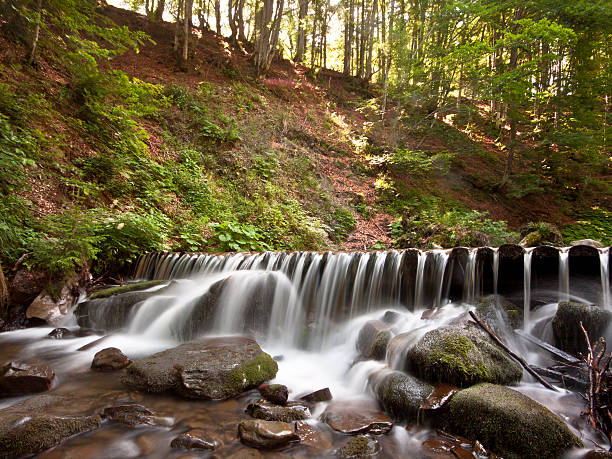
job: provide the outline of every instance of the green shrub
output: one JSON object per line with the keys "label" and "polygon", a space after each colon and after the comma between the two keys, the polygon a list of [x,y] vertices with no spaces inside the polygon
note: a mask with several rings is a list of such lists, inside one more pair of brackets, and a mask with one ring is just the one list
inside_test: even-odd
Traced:
{"label": "green shrub", "polygon": [[263,237],[253,225],[242,224],[234,222],[225,222],[221,223],[210,223],[209,225],[214,231],[210,241],[219,251],[263,251],[270,250],[270,247],[262,241]]}
{"label": "green shrub", "polygon": [[595,207],[580,214],[576,222],[563,227],[561,231],[563,237],[566,242],[570,242],[583,239],[592,239],[600,241],[606,246],[612,245],[612,212],[602,208]]}

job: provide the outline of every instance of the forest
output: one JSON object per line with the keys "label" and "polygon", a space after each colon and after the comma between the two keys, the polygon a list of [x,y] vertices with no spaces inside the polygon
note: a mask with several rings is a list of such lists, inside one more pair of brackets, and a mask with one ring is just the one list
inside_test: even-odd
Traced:
{"label": "forest", "polygon": [[52,279],[86,268],[97,278],[116,274],[139,254],[152,250],[227,251],[369,249],[498,245],[522,240],[530,233],[534,243],[565,244],[588,237],[609,245],[612,229],[610,222],[610,112],[612,88],[612,9],[609,1],[489,1],[327,0],[131,1],[132,12],[94,1],[58,0],[7,1],[0,7],[1,27],[0,129],[1,175],[0,260],[10,278],[22,267],[42,271]]}

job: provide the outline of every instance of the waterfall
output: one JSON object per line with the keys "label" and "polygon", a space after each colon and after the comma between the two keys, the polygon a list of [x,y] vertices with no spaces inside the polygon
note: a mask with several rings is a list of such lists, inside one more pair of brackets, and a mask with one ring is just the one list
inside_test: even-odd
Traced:
{"label": "waterfall", "polygon": [[569,258],[569,248],[563,248],[559,250],[559,301],[569,301],[570,296],[569,283],[569,266],[568,262]]}
{"label": "waterfall", "polygon": [[416,274],[415,291],[414,304],[417,309],[423,306],[424,286],[424,278],[425,264],[428,254],[428,253],[423,251],[419,251],[418,258]]}
{"label": "waterfall", "polygon": [[434,307],[437,308],[443,305],[442,296],[444,281],[444,277],[448,260],[450,252],[451,251],[445,250],[435,252],[436,267],[435,274],[435,278],[436,294],[434,300]]}
{"label": "waterfall", "polygon": [[463,291],[463,301],[469,304],[473,303],[475,299],[476,285],[476,263],[477,249],[470,249],[468,256],[468,260],[466,265],[465,272]]}
{"label": "waterfall", "polygon": [[533,250],[533,248],[529,248],[525,250],[523,257],[524,262],[523,275],[523,287],[524,309],[524,329],[528,330],[530,322],[531,289],[531,265]]}
{"label": "waterfall", "polygon": [[609,259],[610,247],[602,249],[599,249],[600,266],[600,270],[602,291],[602,306],[606,309],[610,310],[612,307],[610,295],[609,263]]}
{"label": "waterfall", "polygon": [[498,292],[499,270],[499,248],[493,248],[493,293],[497,298]]}

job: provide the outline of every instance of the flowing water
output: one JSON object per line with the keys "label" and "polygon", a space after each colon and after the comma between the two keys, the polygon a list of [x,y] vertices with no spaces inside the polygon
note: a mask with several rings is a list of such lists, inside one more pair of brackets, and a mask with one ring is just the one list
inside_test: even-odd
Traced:
{"label": "flowing water", "polygon": [[[169,280],[162,292],[138,304],[118,328],[112,308],[102,309],[94,318],[98,329],[114,331],[101,342],[91,345],[99,335],[62,340],[44,339],[52,328],[44,327],[0,334],[0,359],[38,357],[50,362],[59,377],[54,392],[74,398],[74,405],[88,403],[103,407],[117,400],[135,400],[174,420],[174,427],[146,427],[131,429],[113,425],[74,438],[41,456],[46,457],[179,457],[179,453],[169,448],[170,440],[190,426],[211,428],[225,443],[219,457],[227,457],[244,449],[236,438],[237,421],[247,418],[243,407],[258,396],[254,390],[238,399],[212,403],[151,394],[129,393],[114,374],[95,374],[88,369],[94,354],[105,347],[118,347],[134,360],[202,335],[254,334],[264,350],[279,359],[279,371],[274,381],[289,386],[291,397],[329,386],[335,400],[361,401],[374,399],[367,382],[375,375],[390,369],[404,370],[406,353],[426,332],[457,320],[484,295],[508,291],[511,277],[518,286],[523,281],[524,330],[544,340],[552,340],[550,322],[557,308],[557,302],[530,309],[539,292],[531,291],[533,250],[523,251],[523,273],[512,273],[510,262],[500,250],[489,250],[489,258],[479,257],[479,249],[462,250],[344,253],[277,253],[210,255],[202,254],[148,254],[138,261],[133,278]],[[602,442],[579,415],[584,406],[579,396],[563,389],[557,393],[541,388],[526,376],[518,389],[561,415],[580,436]],[[393,318],[392,338],[384,361],[361,361],[355,346],[360,329],[368,320]],[[385,457],[422,457],[421,443],[436,433],[420,426],[399,427],[380,440]],[[553,362],[542,352],[519,341],[511,333],[504,336],[510,346],[526,357],[530,364],[546,365]],[[570,298],[568,257],[572,254],[567,250],[559,252],[559,299]],[[326,404],[316,407],[311,421],[333,450],[347,440],[316,420]],[[600,250],[602,304],[610,307],[608,250]],[[218,306],[211,320],[197,318],[198,304],[206,298],[213,298]],[[287,457],[308,457],[313,451],[300,445],[291,447]],[[8,406],[20,399],[4,399],[1,406]],[[77,350],[88,344],[87,350]]]}

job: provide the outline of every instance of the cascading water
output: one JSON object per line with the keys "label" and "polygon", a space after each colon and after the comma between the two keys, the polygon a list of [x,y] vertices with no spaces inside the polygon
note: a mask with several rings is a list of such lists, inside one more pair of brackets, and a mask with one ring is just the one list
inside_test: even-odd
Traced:
{"label": "cascading water", "polygon": [[423,305],[424,287],[424,276],[425,264],[428,255],[427,252],[419,251],[418,254],[418,258],[416,274],[415,291],[414,303],[415,307],[420,307]]}
{"label": "cascading water", "polygon": [[607,248],[599,249],[600,267],[600,271],[602,291],[602,306],[606,309],[610,310],[612,307],[610,293],[610,276],[609,269],[610,247]]}
{"label": "cascading water", "polygon": [[476,263],[477,249],[471,249],[468,255],[468,259],[465,271],[465,279],[463,289],[464,302],[471,304],[474,300],[476,292]]}
{"label": "cascading water", "polygon": [[559,281],[559,301],[569,301],[570,296],[569,283],[569,248],[563,248],[559,250],[559,275],[558,273]]}
{"label": "cascading water", "polygon": [[531,249],[526,249],[523,256],[524,260],[523,277],[523,296],[524,314],[523,318],[524,328],[526,331],[530,325],[531,294],[531,266],[533,251],[532,247]]}

